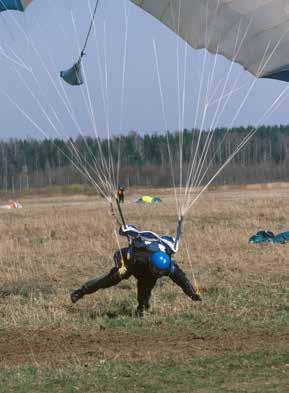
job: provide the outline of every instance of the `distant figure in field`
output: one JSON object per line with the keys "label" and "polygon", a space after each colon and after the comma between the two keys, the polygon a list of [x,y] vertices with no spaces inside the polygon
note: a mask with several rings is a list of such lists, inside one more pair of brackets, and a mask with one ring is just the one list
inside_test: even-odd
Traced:
{"label": "distant figure in field", "polygon": [[124,203],[124,187],[119,187],[117,191],[117,196],[119,203]]}
{"label": "distant figure in field", "polygon": [[172,256],[176,251],[175,239],[167,235],[161,237],[154,233],[149,231],[140,232],[132,225],[124,225],[120,227],[119,232],[121,236],[126,236],[129,240],[129,247],[121,249],[115,252],[114,257],[115,265],[108,274],[96,278],[83,284],[80,288],[73,291],[70,296],[73,304],[86,295],[91,294],[101,289],[108,288],[116,285],[123,280],[134,276],[137,281],[137,290],[138,306],[136,312],[137,316],[143,317],[145,311],[149,311],[151,293],[157,281],[162,277],[168,277],[176,284],[181,287],[184,293],[194,301],[200,301],[201,297],[192,285],[186,275],[172,258]]}

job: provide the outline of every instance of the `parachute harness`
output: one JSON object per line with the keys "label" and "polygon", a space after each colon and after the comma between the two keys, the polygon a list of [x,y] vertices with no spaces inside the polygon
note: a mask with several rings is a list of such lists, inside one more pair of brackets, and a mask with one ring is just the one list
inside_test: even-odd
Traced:
{"label": "parachute harness", "polygon": [[[175,243],[174,244],[175,252],[177,252],[180,240],[183,234],[184,228],[184,215],[181,215],[178,220],[178,223],[176,231]],[[121,223],[117,217],[114,211],[113,207],[113,203],[111,201],[111,212],[112,216],[117,220],[118,225],[122,225],[128,229],[129,229],[126,224],[124,216],[122,210],[121,206],[117,197],[115,199],[118,209],[119,215],[121,219]],[[192,267],[192,263],[187,244],[186,245],[186,249],[188,257],[192,270],[194,285],[196,295],[200,296],[201,294],[200,288]],[[126,275],[127,269],[121,250],[120,245],[119,247],[121,258],[121,264],[118,270],[118,274],[121,276]],[[127,262],[130,260],[130,252],[128,251],[126,256]],[[131,238],[127,233],[127,238],[130,247],[131,245]]]}
{"label": "parachute harness", "polygon": [[[113,211],[113,215],[116,219],[118,223],[118,224],[122,225],[126,227],[126,224],[124,216],[122,211],[121,206],[117,197],[115,199],[118,209],[119,214],[121,219],[121,224],[119,221],[116,217]],[[119,247],[121,258],[121,265],[118,271],[118,274],[121,276],[125,275],[127,271],[127,269],[122,252],[121,253],[121,248]],[[126,257],[127,261],[131,260],[130,259],[130,253],[128,250]],[[131,246],[131,240],[129,236],[127,234],[127,238],[129,246]],[[112,212],[113,210],[113,206],[111,202]]]}

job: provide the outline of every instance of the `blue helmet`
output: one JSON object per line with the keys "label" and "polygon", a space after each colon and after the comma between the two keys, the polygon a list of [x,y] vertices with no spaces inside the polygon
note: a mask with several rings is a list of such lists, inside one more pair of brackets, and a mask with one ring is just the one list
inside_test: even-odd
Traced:
{"label": "blue helmet", "polygon": [[170,258],[165,252],[157,251],[152,254],[150,258],[150,262],[151,268],[154,273],[161,274],[169,274],[171,271],[172,267],[172,263]]}

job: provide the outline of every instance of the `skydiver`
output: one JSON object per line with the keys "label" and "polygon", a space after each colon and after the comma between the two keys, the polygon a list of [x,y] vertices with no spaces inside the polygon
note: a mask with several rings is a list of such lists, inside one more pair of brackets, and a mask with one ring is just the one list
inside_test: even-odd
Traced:
{"label": "skydiver", "polygon": [[117,196],[119,203],[124,203],[124,187],[119,187],[117,191]]}
{"label": "skydiver", "polygon": [[120,226],[119,235],[128,237],[130,245],[115,252],[114,257],[115,267],[112,268],[108,274],[96,278],[83,284],[81,287],[73,291],[70,296],[73,303],[79,301],[83,296],[94,293],[100,289],[108,288],[116,285],[120,282],[133,276],[137,279],[137,291],[138,305],[136,310],[136,314],[139,318],[144,316],[144,312],[149,310],[151,293],[158,280],[163,277],[168,277],[176,284],[181,287],[185,294],[195,301],[201,301],[201,298],[190,282],[186,275],[172,258],[173,255],[176,251],[174,238],[167,236],[160,237],[152,232],[140,232],[132,225]]}

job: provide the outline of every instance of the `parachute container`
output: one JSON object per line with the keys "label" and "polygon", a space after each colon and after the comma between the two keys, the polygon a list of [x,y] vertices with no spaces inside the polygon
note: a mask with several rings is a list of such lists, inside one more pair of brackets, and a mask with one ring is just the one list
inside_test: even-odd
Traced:
{"label": "parachute container", "polygon": [[69,85],[76,86],[81,85],[84,83],[84,79],[82,71],[81,60],[81,59],[76,63],[69,69],[65,71],[61,71],[60,74],[60,75],[66,83],[71,84]]}
{"label": "parachute container", "polygon": [[263,0],[181,0],[177,1],[159,0],[130,0],[156,18],[185,40],[191,46],[196,49],[206,48],[211,53],[224,55],[228,59],[240,64],[253,75],[259,78],[271,78],[289,82],[289,5],[288,1],[282,0],[271,1]]}
{"label": "parachute container", "polygon": [[31,0],[0,0],[0,12],[8,10],[24,11],[27,6],[33,1]]}

